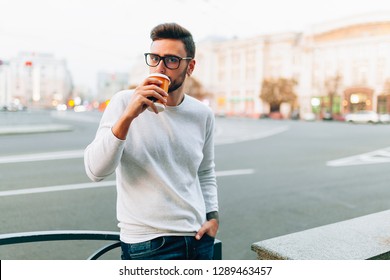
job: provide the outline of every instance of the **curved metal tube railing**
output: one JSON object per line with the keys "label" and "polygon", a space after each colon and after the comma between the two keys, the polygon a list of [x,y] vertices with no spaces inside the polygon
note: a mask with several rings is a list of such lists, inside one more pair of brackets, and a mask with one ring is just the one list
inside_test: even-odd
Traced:
{"label": "curved metal tube railing", "polygon": [[120,247],[119,234],[118,232],[104,231],[71,230],[64,231],[58,230],[60,231],[46,231],[28,232],[5,234],[0,234],[0,245],[8,245],[15,244],[36,242],[55,241],[78,240],[86,240],[115,241],[114,243],[104,246],[96,251],[88,257],[88,260],[95,260],[115,248]]}
{"label": "curved metal tube railing", "polygon": [[[106,253],[120,246],[119,232],[105,231],[99,231],[77,230],[59,230],[57,231],[44,231],[28,232],[4,234],[0,234],[0,245],[10,245],[15,244],[36,242],[55,241],[78,240],[86,240],[115,241],[115,242],[104,246],[99,249],[87,258],[89,260],[96,260]],[[222,260],[222,244],[220,240],[215,240],[214,247],[214,260]]]}

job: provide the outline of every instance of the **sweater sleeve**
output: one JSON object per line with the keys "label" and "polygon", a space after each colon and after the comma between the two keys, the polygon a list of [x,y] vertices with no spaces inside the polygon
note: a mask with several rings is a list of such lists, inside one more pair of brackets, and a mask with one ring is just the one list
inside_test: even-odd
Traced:
{"label": "sweater sleeve", "polygon": [[87,176],[94,181],[100,181],[114,172],[120,161],[124,148],[125,141],[116,138],[112,131],[113,126],[119,118],[126,106],[120,97],[124,95],[126,92],[121,92],[114,96],[104,113],[101,120],[94,140],[86,148],[84,154],[84,163]]}
{"label": "sweater sleeve", "polygon": [[205,202],[206,208],[206,213],[218,211],[218,205],[217,186],[215,170],[214,155],[214,136],[215,122],[214,118],[212,114],[210,114],[208,120],[206,128],[206,137],[204,146],[203,151],[203,159],[200,166],[198,173],[200,184]]}

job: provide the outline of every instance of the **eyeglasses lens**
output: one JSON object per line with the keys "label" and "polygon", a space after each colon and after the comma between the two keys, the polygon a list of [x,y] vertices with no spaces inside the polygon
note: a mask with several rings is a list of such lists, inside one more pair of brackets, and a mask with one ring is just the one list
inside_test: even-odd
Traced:
{"label": "eyeglasses lens", "polygon": [[176,69],[179,67],[180,63],[180,59],[176,57],[172,56],[169,56],[161,57],[157,55],[151,54],[146,54],[146,62],[149,66],[154,67],[158,66],[162,58],[164,61],[165,66],[170,69]]}

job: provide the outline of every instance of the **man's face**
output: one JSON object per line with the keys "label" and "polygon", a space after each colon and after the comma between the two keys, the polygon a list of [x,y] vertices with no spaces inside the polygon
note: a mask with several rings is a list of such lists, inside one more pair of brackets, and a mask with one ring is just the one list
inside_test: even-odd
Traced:
{"label": "man's face", "polygon": [[[166,67],[162,60],[157,67],[150,67],[150,73],[161,73],[166,75],[170,78],[171,82],[168,92],[168,94],[180,88],[183,84],[186,78],[186,73],[191,74],[193,70],[195,64],[193,60],[181,60],[179,68],[175,69],[170,69]],[[184,48],[184,44],[179,40],[169,39],[161,39],[153,42],[151,46],[151,53],[156,54],[160,56],[167,56],[171,55],[183,58],[187,56],[186,52]]]}

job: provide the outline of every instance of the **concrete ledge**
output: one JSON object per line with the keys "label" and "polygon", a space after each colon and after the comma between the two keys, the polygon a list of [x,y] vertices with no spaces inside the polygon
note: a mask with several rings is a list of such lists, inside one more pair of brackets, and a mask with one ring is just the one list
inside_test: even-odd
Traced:
{"label": "concrete ledge", "polygon": [[39,133],[56,132],[62,132],[69,131],[73,130],[73,127],[69,125],[53,124],[47,124],[43,125],[27,125],[5,126],[1,126],[0,129],[0,135],[6,135],[25,134]]}
{"label": "concrete ledge", "polygon": [[252,250],[256,252],[258,259],[267,259],[274,260],[278,259],[287,260],[355,260],[378,259],[390,259],[390,210],[385,211],[349,220],[307,230],[270,239],[262,241],[252,244]]}

